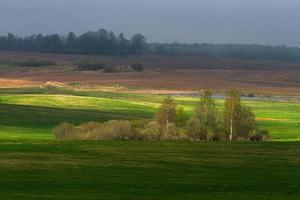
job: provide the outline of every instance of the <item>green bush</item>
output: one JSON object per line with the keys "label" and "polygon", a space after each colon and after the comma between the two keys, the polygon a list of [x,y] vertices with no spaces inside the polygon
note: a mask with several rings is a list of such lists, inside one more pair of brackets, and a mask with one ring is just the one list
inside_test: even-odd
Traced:
{"label": "green bush", "polygon": [[266,141],[270,139],[269,132],[268,130],[262,129],[263,130],[259,129],[256,129],[256,130],[252,132],[249,136],[249,140],[252,141]]}

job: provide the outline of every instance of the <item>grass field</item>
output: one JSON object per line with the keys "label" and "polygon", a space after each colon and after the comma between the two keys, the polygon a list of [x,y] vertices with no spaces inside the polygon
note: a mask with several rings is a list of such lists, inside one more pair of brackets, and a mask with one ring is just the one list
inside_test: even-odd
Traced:
{"label": "grass field", "polygon": [[[29,89],[6,89],[0,90],[1,95],[0,98],[0,124],[1,128],[0,133],[0,138],[19,138],[23,136],[30,139],[31,136],[48,139],[52,139],[51,129],[60,123],[65,122],[69,122],[77,124],[90,121],[99,121],[101,122],[113,119],[132,119],[149,118],[153,117],[164,96],[160,95],[149,95],[122,93],[104,92],[89,92],[68,90],[28,88]],[[243,103],[253,108],[257,118],[259,127],[270,130],[271,136],[273,140],[285,140],[289,141],[296,140],[300,140],[300,103],[294,102],[282,102],[251,100],[245,100]],[[200,98],[192,97],[177,96],[175,97],[178,106],[184,108],[187,118],[191,115]],[[218,109],[222,110],[224,100],[216,99]]]}
{"label": "grass field", "polygon": [[[127,142],[123,141],[83,142],[59,141],[54,140],[51,129],[61,122],[71,122],[77,124],[90,121],[106,121],[112,119],[129,119],[152,118],[164,96],[160,95],[132,94],[119,92],[93,92],[58,89],[28,88],[0,89],[0,199],[83,199],[93,199],[156,200],[207,199],[211,200],[220,199],[259,200],[300,199],[300,143],[294,140],[300,140],[300,103],[248,100],[243,102],[252,107],[257,117],[259,126],[271,130],[272,140],[281,140],[286,142],[245,143],[201,142]],[[192,114],[193,110],[199,99],[185,96],[175,96],[178,106],[184,108],[187,118]],[[221,111],[224,102],[222,99],[216,99],[217,105]]]}
{"label": "grass field", "polygon": [[0,157],[0,199],[107,199],[146,200],[187,199],[191,200],[200,199],[223,199],[260,200],[299,199],[300,193],[300,157],[300,143],[296,142],[291,143],[281,142],[255,143],[219,143],[165,142],[78,142],[24,141],[20,143],[1,140]]}

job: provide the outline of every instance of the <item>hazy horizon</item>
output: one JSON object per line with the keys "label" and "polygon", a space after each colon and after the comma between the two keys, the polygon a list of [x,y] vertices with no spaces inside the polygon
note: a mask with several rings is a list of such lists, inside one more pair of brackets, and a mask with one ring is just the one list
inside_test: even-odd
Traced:
{"label": "hazy horizon", "polygon": [[166,0],[162,1],[156,0],[147,1],[143,0],[110,0],[109,2],[101,0],[26,0],[2,0],[0,10],[0,34],[3,35],[9,32],[23,36],[38,33],[49,34],[53,33],[66,34],[71,31],[79,34],[91,30],[95,30],[102,28],[114,31],[116,33],[124,32],[126,36],[130,37],[133,33],[141,33],[145,35],[149,42],[174,42],[172,41],[192,43],[196,42],[200,43],[204,42],[215,43],[241,43],[254,44],[277,45],[300,46],[300,27],[295,24],[300,18],[300,13],[298,9],[300,6],[300,2],[295,0],[249,0],[245,1],[235,0]]}

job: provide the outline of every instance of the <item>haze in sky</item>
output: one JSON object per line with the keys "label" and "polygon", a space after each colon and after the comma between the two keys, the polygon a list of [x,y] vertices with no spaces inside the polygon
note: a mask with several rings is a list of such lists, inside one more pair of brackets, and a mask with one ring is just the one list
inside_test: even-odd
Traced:
{"label": "haze in sky", "polygon": [[300,27],[299,23],[300,19],[300,0],[0,0],[0,34],[6,34],[10,32],[20,35],[27,35],[35,33],[42,33],[46,34],[53,33],[67,34],[70,30],[78,34],[90,30],[96,30],[100,28],[105,28],[118,33],[123,31],[128,37],[135,33],[143,33],[150,42],[200,42],[223,43],[253,43],[277,45],[278,44],[284,44],[292,46],[300,46]]}

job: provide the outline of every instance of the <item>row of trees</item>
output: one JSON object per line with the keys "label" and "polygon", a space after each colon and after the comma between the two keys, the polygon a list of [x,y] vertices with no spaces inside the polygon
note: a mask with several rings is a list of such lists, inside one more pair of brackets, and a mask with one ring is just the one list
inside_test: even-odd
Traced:
{"label": "row of trees", "polygon": [[232,141],[244,140],[259,141],[268,139],[268,131],[259,129],[256,124],[254,115],[250,108],[242,104],[239,92],[233,90],[228,93],[225,101],[223,114],[216,108],[216,104],[210,91],[205,91],[201,99],[192,116],[187,121],[183,109],[177,107],[176,102],[169,96],[164,100],[157,113],[154,120],[120,121],[114,120],[103,123],[92,122],[83,124],[79,126],[71,125],[73,124],[64,123],[56,127],[53,131],[57,139],[86,140],[102,140],[111,139],[122,140],[190,140],[199,141],[204,140],[223,141],[227,140]]}
{"label": "row of trees", "polygon": [[99,29],[101,30],[95,32],[91,31],[84,33],[79,36],[72,32],[71,32],[66,36],[62,36],[57,34],[47,35],[37,34],[39,35],[33,35],[26,37],[19,37],[11,33],[6,36],[0,36],[0,50],[7,50],[30,51],[42,52],[55,53],[77,53],[88,54],[111,55],[119,55],[140,54],[144,53],[147,46],[146,39],[142,34],[136,34],[131,37],[131,39],[127,39],[122,32],[117,37],[112,31],[108,31],[104,29]]}
{"label": "row of trees", "polygon": [[57,34],[47,35],[38,34],[25,37],[19,37],[11,33],[6,36],[0,36],[0,50],[7,50],[30,51],[54,53],[67,53],[86,54],[109,55],[122,55],[143,54],[170,55],[188,55],[217,58],[259,59],[282,60],[300,60],[300,48],[292,47],[287,47],[283,45],[277,46],[238,44],[218,44],[198,43],[190,44],[173,42],[175,43],[147,43],[145,37],[141,34],[135,34],[129,39],[126,38],[123,33],[116,35],[111,31],[101,29],[95,32],[91,31],[84,33],[77,37],[72,31],[66,36],[62,36]]}
{"label": "row of trees", "polygon": [[278,46],[274,46],[251,44],[210,44],[206,43],[198,44],[199,43],[192,44],[178,43],[173,43],[159,44],[161,43],[150,44],[148,48],[150,53],[162,55],[189,56],[195,56],[230,59],[247,59],[270,60],[300,60],[300,48],[294,47],[289,47],[282,45]]}

